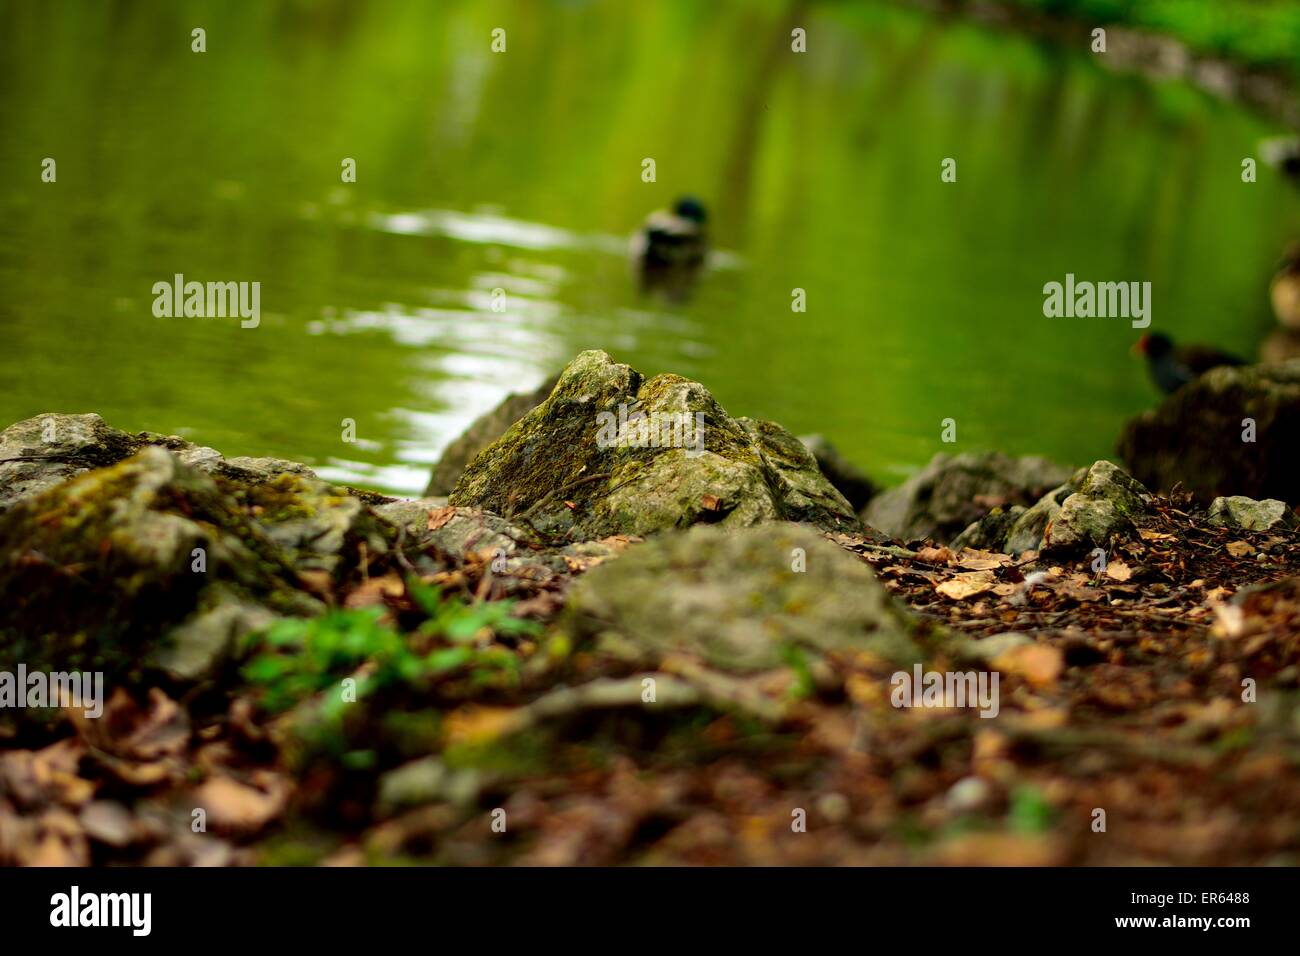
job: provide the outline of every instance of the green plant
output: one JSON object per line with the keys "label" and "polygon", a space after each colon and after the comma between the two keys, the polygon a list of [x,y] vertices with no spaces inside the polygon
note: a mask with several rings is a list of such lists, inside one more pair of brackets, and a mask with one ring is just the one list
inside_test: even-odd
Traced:
{"label": "green plant", "polygon": [[[252,638],[249,646],[263,648],[241,670],[245,679],[263,688],[262,706],[273,712],[281,712],[349,677],[356,679],[355,696],[357,700],[378,690],[401,685],[417,686],[465,669],[476,682],[490,681],[503,672],[510,677],[517,676],[518,658],[506,649],[475,647],[480,637],[532,635],[541,630],[534,622],[512,616],[513,601],[468,604],[412,579],[408,583],[408,592],[426,618],[411,633],[402,633],[380,622],[385,609],[377,607],[332,611],[317,618],[280,620]],[[342,716],[343,694],[326,695],[321,716],[329,720]]]}

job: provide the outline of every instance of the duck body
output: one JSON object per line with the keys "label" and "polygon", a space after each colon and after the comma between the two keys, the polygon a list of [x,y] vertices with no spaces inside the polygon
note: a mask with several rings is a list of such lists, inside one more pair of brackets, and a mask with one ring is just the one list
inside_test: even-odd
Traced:
{"label": "duck body", "polygon": [[1240,358],[1212,347],[1197,345],[1176,346],[1167,335],[1157,332],[1143,335],[1134,346],[1134,351],[1146,358],[1150,377],[1154,384],[1165,394],[1171,394],[1211,369],[1220,366],[1238,366],[1246,364]]}
{"label": "duck body", "polygon": [[659,210],[649,215],[643,226],[633,238],[632,257],[639,276],[641,291],[660,291],[675,299],[684,298],[689,292],[707,257],[708,248],[706,224],[707,216],[699,200],[685,198],[678,201],[672,210]]}

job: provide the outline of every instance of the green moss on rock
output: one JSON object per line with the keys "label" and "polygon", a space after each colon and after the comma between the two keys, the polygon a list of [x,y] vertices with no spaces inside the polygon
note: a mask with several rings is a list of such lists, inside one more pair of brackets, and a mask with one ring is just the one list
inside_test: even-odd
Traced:
{"label": "green moss on rock", "polygon": [[[170,632],[188,622],[193,636],[195,620],[235,600],[273,613],[314,613],[320,605],[295,588],[296,574],[279,549],[212,478],[183,464],[162,448],[148,447],[121,463],[88,472],[24,500],[0,517],[0,606],[6,609],[0,629],[0,668],[24,661],[29,668],[103,670],[115,676],[135,675],[178,647]],[[185,655],[187,676],[196,676],[215,662],[223,648],[215,648],[204,666],[197,666],[194,653]],[[206,570],[195,571],[195,549],[202,549]]]}
{"label": "green moss on rock", "polygon": [[[449,498],[451,505],[480,507],[517,521],[525,519],[544,534],[587,540],[615,534],[644,534],[701,523],[743,526],[774,520],[800,520],[843,531],[860,527],[851,507],[820,473],[815,460],[794,437],[776,424],[731,418],[703,385],[669,373],[649,379],[598,350],[580,353],[563,371],[551,395],[469,463]],[[702,422],[702,440],[698,446],[688,439],[685,447],[654,447],[602,441],[602,412],[618,417],[622,405],[626,415],[677,416],[676,421]]]}

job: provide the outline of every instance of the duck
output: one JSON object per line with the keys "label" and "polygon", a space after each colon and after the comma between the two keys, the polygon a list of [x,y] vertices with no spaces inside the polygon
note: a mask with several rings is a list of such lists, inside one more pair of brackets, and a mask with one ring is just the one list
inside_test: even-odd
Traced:
{"label": "duck", "polygon": [[688,295],[707,257],[708,250],[707,229],[707,214],[701,201],[690,195],[678,200],[671,210],[663,209],[651,213],[633,238],[632,256],[639,278],[641,290],[662,292],[672,299],[680,300]]}
{"label": "duck", "polygon": [[1211,369],[1220,366],[1240,366],[1246,364],[1242,359],[1212,347],[1199,345],[1176,346],[1169,336],[1159,332],[1144,334],[1133,346],[1133,352],[1146,358],[1151,379],[1162,392],[1169,395]]}
{"label": "duck", "polygon": [[1270,283],[1270,297],[1275,316],[1280,325],[1289,329],[1300,330],[1300,242],[1293,242],[1288,248],[1276,273]]}

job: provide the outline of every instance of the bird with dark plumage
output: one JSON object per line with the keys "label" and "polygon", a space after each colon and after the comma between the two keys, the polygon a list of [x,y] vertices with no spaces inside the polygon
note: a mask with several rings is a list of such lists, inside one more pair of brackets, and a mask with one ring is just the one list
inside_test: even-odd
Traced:
{"label": "bird with dark plumage", "polygon": [[1143,335],[1133,346],[1133,352],[1146,358],[1151,379],[1162,392],[1169,394],[1213,368],[1221,366],[1238,366],[1246,364],[1243,360],[1212,347],[1198,345],[1176,346],[1170,337],[1157,331]]}
{"label": "bird with dark plumage", "polygon": [[707,256],[708,247],[706,226],[707,216],[702,203],[693,197],[685,197],[678,200],[672,210],[657,210],[648,216],[642,228],[633,238],[632,255],[638,274],[642,291],[659,291],[674,300],[684,299],[689,293]]}

